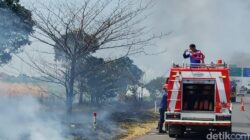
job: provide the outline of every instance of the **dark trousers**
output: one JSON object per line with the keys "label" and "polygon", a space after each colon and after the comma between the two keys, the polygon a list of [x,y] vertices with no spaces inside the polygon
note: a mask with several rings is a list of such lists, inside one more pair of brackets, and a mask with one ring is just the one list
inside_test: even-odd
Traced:
{"label": "dark trousers", "polygon": [[166,110],[162,108],[160,108],[159,111],[160,115],[159,126],[159,130],[162,131],[163,125],[165,120],[164,119],[164,114]]}

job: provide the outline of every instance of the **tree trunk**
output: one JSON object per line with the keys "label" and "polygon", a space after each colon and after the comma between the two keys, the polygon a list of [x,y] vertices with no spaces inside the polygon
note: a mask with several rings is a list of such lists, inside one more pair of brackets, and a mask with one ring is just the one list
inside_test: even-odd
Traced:
{"label": "tree trunk", "polygon": [[83,104],[83,93],[84,92],[80,91],[79,100],[78,104],[80,105]]}
{"label": "tree trunk", "polygon": [[67,85],[66,92],[67,92],[66,101],[67,113],[71,114],[72,112],[73,103],[74,95],[74,88],[75,76],[75,72],[76,60],[74,59],[72,59],[70,67],[69,76],[67,82],[68,80],[66,87]]}
{"label": "tree trunk", "polygon": [[66,105],[67,113],[70,114],[72,113],[73,101],[73,91],[72,93],[69,89],[68,92],[66,96]]}
{"label": "tree trunk", "polygon": [[78,104],[80,105],[83,104],[83,98],[84,88],[83,90],[84,86],[83,88],[83,83],[84,82],[80,81],[80,89],[79,87],[80,92],[79,95],[80,93],[79,98]]}
{"label": "tree trunk", "polygon": [[90,104],[94,103],[93,102],[93,97],[91,93],[90,98]]}

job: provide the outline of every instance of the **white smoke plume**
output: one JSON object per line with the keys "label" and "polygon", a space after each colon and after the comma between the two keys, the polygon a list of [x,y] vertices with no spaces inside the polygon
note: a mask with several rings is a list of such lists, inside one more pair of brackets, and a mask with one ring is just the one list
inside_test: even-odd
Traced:
{"label": "white smoke plume", "polygon": [[[241,55],[236,55],[244,53],[245,55],[249,55],[243,52],[250,52],[249,46],[250,42],[249,35],[250,37],[250,1],[244,0],[158,0],[158,3],[154,11],[154,19],[152,19],[152,24],[154,28],[160,31],[169,31],[171,34],[158,42],[159,47],[160,49],[156,51],[157,48],[153,47],[147,52],[155,52],[166,49],[168,51],[163,54],[155,56],[140,56],[135,59],[135,63],[140,66],[142,65],[145,70],[150,72],[149,77],[153,78],[160,74],[166,74],[171,65],[172,61],[180,63],[184,60],[182,56],[183,51],[188,48],[189,44],[194,43],[196,44],[198,49],[202,50],[206,56],[206,63],[209,63],[218,59],[223,59],[228,63],[235,62],[234,60],[240,61],[240,63],[248,63],[250,60],[241,62]],[[185,61],[189,63],[189,60]],[[240,52],[236,54],[235,52]]]}
{"label": "white smoke plume", "polygon": [[52,115],[45,111],[43,107],[39,104],[37,100],[31,97],[1,97],[0,100],[0,113],[1,111],[0,120],[0,140],[62,140],[66,139],[62,136],[62,127],[60,124],[59,118],[57,121],[56,119],[51,117]]}

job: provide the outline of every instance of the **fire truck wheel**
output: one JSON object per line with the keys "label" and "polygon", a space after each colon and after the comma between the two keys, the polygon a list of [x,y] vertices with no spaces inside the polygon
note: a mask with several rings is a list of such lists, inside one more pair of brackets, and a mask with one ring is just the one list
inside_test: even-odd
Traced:
{"label": "fire truck wheel", "polygon": [[226,132],[230,134],[232,133],[232,127],[230,126],[226,126],[228,127],[224,127],[218,128],[218,130],[216,131],[221,132]]}
{"label": "fire truck wheel", "polygon": [[169,125],[167,124],[165,124],[165,131],[168,135],[169,131]]}
{"label": "fire truck wheel", "polygon": [[232,126],[228,126],[227,131],[227,132],[231,134],[232,132]]}
{"label": "fire truck wheel", "polygon": [[169,137],[173,138],[178,137],[179,138],[183,137],[184,131],[183,127],[181,126],[169,126],[168,131],[169,129],[168,135],[169,133]]}
{"label": "fire truck wheel", "polygon": [[184,134],[184,130],[182,128],[177,136],[177,138],[182,138]]}
{"label": "fire truck wheel", "polygon": [[184,137],[183,136],[183,132],[182,134],[176,134],[168,133],[170,138],[177,138],[175,137],[180,138]]}
{"label": "fire truck wheel", "polygon": [[171,138],[175,138],[177,136],[174,134],[170,134],[169,132],[169,137]]}
{"label": "fire truck wheel", "polygon": [[175,138],[176,136],[176,132],[175,127],[171,126],[169,126],[168,129],[169,130],[168,133],[170,138]]}

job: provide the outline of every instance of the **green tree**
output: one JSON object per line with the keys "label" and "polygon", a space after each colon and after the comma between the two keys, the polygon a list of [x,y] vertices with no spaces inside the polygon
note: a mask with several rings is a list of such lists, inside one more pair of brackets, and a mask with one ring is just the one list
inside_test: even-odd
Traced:
{"label": "green tree", "polygon": [[30,43],[29,39],[29,35],[33,32],[33,28],[34,22],[33,23],[31,12],[24,7],[19,4],[19,0],[0,0],[0,20],[1,18],[0,25],[0,29],[1,33],[0,36],[0,64],[4,64],[9,62],[11,59],[13,54],[16,53],[20,52],[21,50],[20,48],[25,45]]}
{"label": "green tree", "polygon": [[162,87],[166,80],[166,78],[162,77],[158,77],[154,79],[150,81],[150,82],[145,85],[146,89],[150,92],[150,96],[152,99],[156,99],[160,92],[161,94],[162,90]]}
{"label": "green tree", "polygon": [[127,57],[121,58],[117,60],[110,62],[106,62],[101,58],[97,58],[92,56],[88,58],[80,65],[79,69],[81,73],[81,74],[78,80],[79,85],[80,95],[79,103],[83,102],[82,101],[83,94],[87,95],[90,99],[91,103],[100,103],[114,98],[118,95],[122,93],[126,93],[127,90],[130,85],[138,85],[143,74],[143,72],[135,65],[134,65],[132,60]]}

